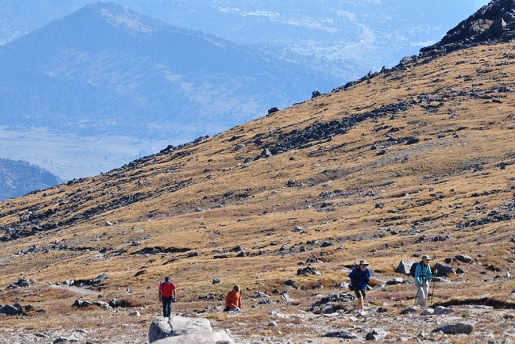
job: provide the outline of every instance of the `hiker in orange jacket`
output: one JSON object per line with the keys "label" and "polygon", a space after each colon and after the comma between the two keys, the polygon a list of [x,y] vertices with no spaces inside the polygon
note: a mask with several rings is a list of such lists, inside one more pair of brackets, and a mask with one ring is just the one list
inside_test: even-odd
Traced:
{"label": "hiker in orange jacket", "polygon": [[237,312],[241,311],[242,306],[241,297],[241,293],[239,285],[235,285],[231,291],[227,294],[225,302],[226,306],[225,310],[223,311],[228,311]]}

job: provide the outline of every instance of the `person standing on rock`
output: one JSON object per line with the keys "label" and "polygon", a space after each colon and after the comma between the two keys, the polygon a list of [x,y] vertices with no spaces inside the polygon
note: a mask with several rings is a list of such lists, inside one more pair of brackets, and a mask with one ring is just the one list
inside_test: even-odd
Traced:
{"label": "person standing on rock", "polygon": [[415,305],[425,308],[427,307],[427,299],[429,295],[429,280],[433,277],[429,262],[432,259],[428,256],[423,254],[422,258],[422,262],[418,263],[415,271],[415,284],[417,288],[417,300]]}
{"label": "person standing on rock", "polygon": [[223,310],[226,311],[237,312],[241,311],[242,306],[241,297],[241,293],[239,285],[235,285],[231,291],[227,294],[225,302],[226,306],[227,307]]}
{"label": "person standing on rock", "polygon": [[368,268],[368,263],[364,260],[359,261],[359,267],[354,268],[349,275],[353,288],[357,298],[357,303],[355,312],[361,315],[366,315],[366,311],[364,309],[364,301],[366,297],[366,289],[368,288],[368,284],[371,277],[371,272]]}
{"label": "person standing on rock", "polygon": [[163,308],[163,316],[168,318],[171,316],[172,308],[172,304],[176,299],[176,285],[171,281],[169,276],[166,276],[164,282],[160,283],[159,288],[158,296],[159,300],[162,304]]}

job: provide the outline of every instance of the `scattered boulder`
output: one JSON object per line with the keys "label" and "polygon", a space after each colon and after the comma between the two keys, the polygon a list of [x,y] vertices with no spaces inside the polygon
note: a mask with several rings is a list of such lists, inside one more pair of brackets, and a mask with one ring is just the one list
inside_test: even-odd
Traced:
{"label": "scattered boulder", "polygon": [[386,337],[387,333],[384,329],[375,329],[365,335],[367,336],[364,338],[367,340],[375,340],[375,341],[384,339]]}
{"label": "scattered boulder", "polygon": [[95,301],[94,300],[93,305],[95,305],[105,310],[107,310],[112,308],[109,304],[109,303],[102,301]]}
{"label": "scattered boulder", "polygon": [[339,330],[337,331],[332,331],[325,334],[324,337],[340,338],[345,339],[351,339],[363,341],[363,338],[355,334],[345,330]]}
{"label": "scattered boulder", "polygon": [[308,266],[309,267],[299,268],[297,271],[297,275],[301,276],[310,274],[313,275],[321,275],[321,273],[315,270],[318,270],[314,267]]}
{"label": "scattered boulder", "polygon": [[440,331],[444,333],[445,334],[454,334],[452,335],[461,334],[470,334],[474,330],[474,326],[471,324],[467,323],[463,323],[459,322],[461,323],[447,325],[433,330],[433,332],[437,332]]}
{"label": "scattered boulder", "polygon": [[7,288],[10,289],[15,289],[19,287],[30,287],[30,285],[34,282],[24,278],[19,278],[17,282],[12,284],[7,285]]}
{"label": "scattered boulder", "polygon": [[290,279],[290,280],[285,281],[284,284],[286,288],[297,288],[296,282],[295,281]]}
{"label": "scattered boulder", "polygon": [[427,308],[423,310],[422,315],[433,315],[434,313],[434,309],[430,308]]}
{"label": "scattered boulder", "polygon": [[409,260],[401,260],[398,266],[395,270],[395,272],[407,275],[411,274],[410,273],[410,269],[413,263],[413,261]]}
{"label": "scattered boulder", "polygon": [[455,260],[455,258],[447,257],[449,258],[445,258],[444,262],[447,264],[450,264],[454,262]]}
{"label": "scattered boulder", "polygon": [[435,315],[440,315],[452,313],[455,310],[441,306],[436,306],[433,313]]}
{"label": "scattered boulder", "polygon": [[6,305],[1,308],[0,309],[0,313],[8,315],[22,315],[24,312],[24,307],[17,303],[13,304],[15,305]]}
{"label": "scattered boulder", "polygon": [[462,262],[466,263],[470,263],[472,260],[473,259],[469,256],[461,254],[459,254],[455,256],[455,259]]}
{"label": "scattered boulder", "polygon": [[322,95],[320,92],[321,91],[316,90],[314,91],[312,91],[312,95],[311,99],[318,97]]}
{"label": "scattered boulder", "polygon": [[14,283],[20,287],[29,287],[31,285],[31,281],[30,281],[27,279],[23,278],[19,278],[17,283]]}
{"label": "scattered boulder", "polygon": [[254,298],[270,298],[270,295],[267,294],[260,291],[257,291],[253,297]]}
{"label": "scattered boulder", "polygon": [[393,279],[386,282],[386,285],[395,285],[402,284],[404,283],[404,279],[399,277],[397,278],[393,278]]}
{"label": "scattered boulder", "polygon": [[82,287],[83,286],[90,286],[97,285],[103,282],[104,280],[108,278],[107,274],[101,273],[103,274],[98,275],[96,278],[88,280],[76,280],[66,281],[66,284],[76,286]]}
{"label": "scattered boulder", "polygon": [[269,109],[268,108],[268,113],[269,115],[274,113],[280,111],[277,107],[273,107]]}
{"label": "scattered boulder", "polygon": [[73,304],[72,307],[83,308],[88,307],[93,305],[93,303],[91,302],[79,299],[76,299]]}
{"label": "scattered boulder", "polygon": [[417,306],[413,306],[409,308],[408,308],[401,313],[403,314],[409,314],[418,312],[421,309]]}
{"label": "scattered boulder", "polygon": [[447,277],[455,273],[455,272],[454,268],[447,266],[444,265],[440,263],[436,263],[433,267],[433,275],[436,277]]}
{"label": "scattered boulder", "polygon": [[54,340],[53,343],[57,343],[74,342],[81,342],[81,343],[86,341],[84,337],[79,333],[74,333],[68,336],[62,336]]}
{"label": "scattered boulder", "polygon": [[334,313],[340,310],[346,311],[346,307],[344,304],[352,302],[355,298],[352,294],[343,292],[341,293],[334,293],[330,294],[323,298],[319,301],[315,302],[308,310],[316,314],[323,314]]}
{"label": "scattered boulder", "polygon": [[265,147],[261,153],[261,157],[265,158],[269,158],[272,157],[273,154],[267,149]]}

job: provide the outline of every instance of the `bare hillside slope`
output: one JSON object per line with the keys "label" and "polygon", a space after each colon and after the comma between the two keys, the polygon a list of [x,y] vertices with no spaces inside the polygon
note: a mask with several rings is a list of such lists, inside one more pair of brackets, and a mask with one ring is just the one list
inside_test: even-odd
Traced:
{"label": "bare hillside slope", "polygon": [[[50,338],[71,328],[85,328],[89,342],[101,341],[102,336],[131,336],[133,342],[146,342],[145,332],[151,320],[160,313],[155,293],[159,281],[167,274],[179,285],[179,300],[173,312],[207,316],[216,328],[230,329],[239,342],[250,342],[257,337],[279,342],[334,341],[323,336],[338,328],[364,338],[370,329],[384,328],[388,338],[414,340],[423,331],[421,340],[444,341],[448,336],[433,329],[465,320],[475,326],[468,338],[453,337],[453,342],[503,338],[513,335],[513,283],[510,273],[515,261],[514,209],[515,147],[515,44],[509,42],[475,46],[436,57],[424,56],[324,95],[210,137],[178,147],[171,146],[156,155],[144,158],[103,175],[77,180],[0,204],[0,269],[2,276],[0,304],[32,304],[22,319],[4,318],[1,332],[31,335],[46,332]],[[424,253],[451,270],[437,284],[432,305],[452,306],[453,315],[401,315],[413,303],[413,283],[386,283],[396,277],[411,282],[411,278],[394,271],[402,259],[415,260]],[[352,302],[334,302],[329,312],[317,308],[322,296],[348,292],[341,287],[355,261],[366,257],[375,277],[367,306],[372,311],[363,320],[346,314],[354,308]],[[244,288],[244,312],[236,317],[221,313],[222,298],[234,283]],[[124,300],[124,306],[134,306],[143,317],[128,317],[133,308],[106,311],[96,307],[71,307],[77,297],[91,301]],[[56,283],[93,292],[84,294],[70,288],[56,290]],[[129,329],[122,334],[115,330],[121,323]],[[258,292],[270,295],[264,303]]]}

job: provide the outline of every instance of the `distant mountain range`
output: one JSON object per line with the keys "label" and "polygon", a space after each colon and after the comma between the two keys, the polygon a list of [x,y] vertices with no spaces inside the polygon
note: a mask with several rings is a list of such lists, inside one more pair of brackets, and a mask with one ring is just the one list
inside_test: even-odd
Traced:
{"label": "distant mountain range", "polygon": [[269,57],[214,37],[176,27],[134,13],[114,4],[96,3],[71,14],[27,35],[0,47],[0,106],[3,112],[0,125],[15,128],[45,127],[61,131],[92,136],[106,133],[128,135],[142,139],[171,137],[183,131],[212,134],[255,117],[273,106],[283,107],[308,98],[313,90],[327,90],[339,82],[330,76],[320,75],[304,66]]}
{"label": "distant mountain range", "polygon": [[[339,72],[354,72],[361,76],[370,70],[379,69],[384,65],[393,67],[404,55],[412,55],[418,48],[437,42],[454,25],[488,3],[490,0],[435,0],[428,2],[418,2],[410,0],[383,1],[375,0],[337,0],[333,1],[313,0],[262,0],[258,1],[240,0],[207,0],[201,1],[179,0],[114,0],[124,7],[177,26],[206,32],[243,45],[271,45],[288,49],[303,54],[324,56],[329,59],[342,58],[357,65],[350,70],[344,70]],[[64,16],[97,0],[48,0],[44,1],[34,0],[13,1],[0,0],[2,10],[0,14],[0,44],[21,36]],[[336,65],[332,72],[339,73]]]}
{"label": "distant mountain range", "polygon": [[[444,22],[452,23],[487,0],[446,2],[438,0],[428,5],[416,5],[406,0],[396,2],[394,6],[385,2],[368,0],[328,2],[302,0],[278,2],[269,0],[258,2],[237,0],[189,1],[160,1],[124,0],[124,6],[162,20],[149,18],[112,3],[95,3],[82,8],[90,0],[46,1],[25,0],[18,2],[0,0],[3,9],[0,15],[0,42],[10,42],[0,46],[0,156],[42,164],[64,179],[86,176],[109,170],[136,158],[156,152],[169,144],[179,144],[207,134],[212,135],[235,125],[266,114],[268,109],[275,106],[281,108],[309,99],[313,90],[329,91],[361,76],[370,70],[398,60],[399,54],[412,54],[422,45],[442,36],[446,29]],[[217,37],[190,29],[212,33]],[[236,41],[239,45],[218,37]],[[168,23],[190,28],[183,29]]]}
{"label": "distant mountain range", "polygon": [[55,185],[61,182],[60,179],[48,171],[39,167],[26,162],[0,158],[0,201],[11,198],[14,198],[22,196],[32,191],[40,189],[45,189]]}

